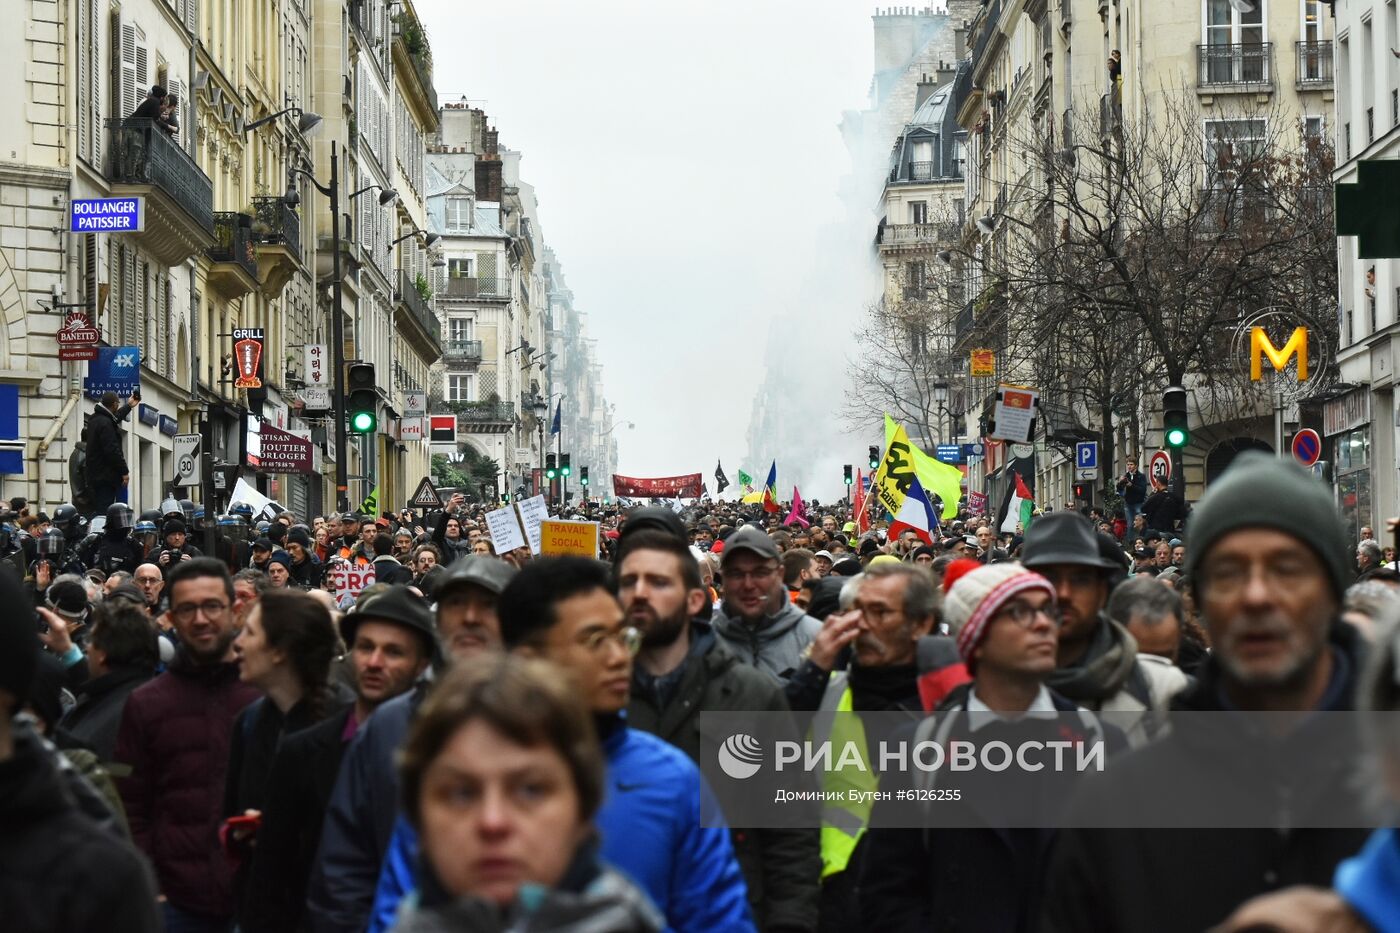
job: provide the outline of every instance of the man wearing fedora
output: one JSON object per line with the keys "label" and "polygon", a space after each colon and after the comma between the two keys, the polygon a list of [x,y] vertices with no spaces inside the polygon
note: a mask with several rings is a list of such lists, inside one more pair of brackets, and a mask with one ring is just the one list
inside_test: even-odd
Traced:
{"label": "man wearing fedora", "polygon": [[[1188,685],[1188,677],[1176,667],[1146,663],[1138,658],[1136,642],[1123,626],[1111,620],[1104,612],[1112,589],[1122,576],[1122,565],[1102,555],[1093,526],[1086,517],[1074,512],[1055,512],[1036,520],[1026,533],[1022,553],[1023,564],[1048,579],[1055,590],[1060,617],[1055,669],[1046,682],[1049,688],[1089,710],[1113,712],[1165,712],[1172,697]],[[1135,747],[1146,743],[1155,732],[1156,720],[1143,715],[1127,733],[1128,743]]]}

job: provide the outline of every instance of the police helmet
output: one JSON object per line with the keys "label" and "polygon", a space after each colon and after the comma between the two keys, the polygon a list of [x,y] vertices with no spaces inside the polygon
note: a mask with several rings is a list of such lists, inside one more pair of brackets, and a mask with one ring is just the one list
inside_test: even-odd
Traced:
{"label": "police helmet", "polygon": [[195,505],[191,499],[186,498],[178,500],[179,510],[183,513],[184,518],[187,523],[192,523],[195,517]]}
{"label": "police helmet", "polygon": [[72,522],[80,516],[75,506],[71,504],[65,503],[56,508],[52,517],[51,524],[61,530],[66,531]]}
{"label": "police helmet", "polygon": [[66,546],[66,542],[63,533],[55,528],[49,528],[39,535],[37,541],[37,554],[42,557],[56,557],[62,555]]}
{"label": "police helmet", "polygon": [[105,518],[106,518],[105,529],[109,531],[113,531],[132,528],[134,524],[134,511],[127,503],[114,502],[107,508]]}

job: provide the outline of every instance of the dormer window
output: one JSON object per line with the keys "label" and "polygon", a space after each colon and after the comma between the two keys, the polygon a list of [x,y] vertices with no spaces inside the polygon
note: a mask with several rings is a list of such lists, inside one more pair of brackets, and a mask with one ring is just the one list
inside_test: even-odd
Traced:
{"label": "dormer window", "polygon": [[446,233],[467,233],[472,227],[472,200],[468,197],[455,196],[447,198],[446,203],[445,221]]}

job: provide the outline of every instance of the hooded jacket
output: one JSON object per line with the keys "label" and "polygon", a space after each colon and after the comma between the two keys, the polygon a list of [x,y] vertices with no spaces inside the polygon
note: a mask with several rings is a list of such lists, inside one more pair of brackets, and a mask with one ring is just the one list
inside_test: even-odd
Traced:
{"label": "hooded jacket", "polygon": [[[1114,713],[1161,713],[1167,709],[1172,698],[1188,686],[1189,678],[1176,667],[1144,662],[1137,657],[1137,645],[1131,634],[1122,625],[1100,614],[1100,622],[1082,659],[1074,665],[1056,669],[1045,682],[1051,690],[1091,711]],[[1140,747],[1152,739],[1160,727],[1160,717],[1144,715],[1125,731],[1130,747]],[[1114,718],[1117,725],[1126,725],[1124,718]]]}
{"label": "hooded jacket", "polygon": [[[698,766],[702,740],[699,719],[700,712],[747,711],[788,712],[783,690],[767,676],[742,663],[724,644],[717,641],[709,624],[692,622],[691,649],[665,704],[658,706],[655,687],[648,689],[636,667],[628,713],[628,726],[653,734],[680,749]],[[750,904],[762,929],[816,929],[820,866],[819,838],[816,830],[734,829],[733,844],[747,884]]]}
{"label": "hooded jacket", "polygon": [[230,917],[233,911],[232,870],[216,838],[222,818],[223,794],[234,722],[239,712],[261,695],[254,687],[240,683],[238,666],[232,662],[197,667],[181,651],[164,673],[132,692],[124,709],[115,752],[116,762],[129,766],[130,774],[117,782],[134,841],[155,866],[160,892],[177,907],[211,917]]}
{"label": "hooded jacket", "polygon": [[[746,887],[726,828],[701,826],[701,797],[710,793],[697,767],[683,753],[654,736],[630,728],[619,717],[601,720],[600,730],[607,769],[605,797],[596,819],[601,838],[600,855],[635,881],[667,919],[667,929],[682,933],[757,933],[747,903]],[[401,901],[418,885],[418,839],[410,823],[400,818],[385,858],[368,933],[382,933],[390,928]]]}
{"label": "hooded jacket", "polygon": [[133,668],[119,668],[89,680],[79,687],[77,702],[58,723],[59,744],[63,747],[79,747],[91,749],[103,763],[114,759],[118,733],[124,708],[130,695],[153,677],[151,673]]}
{"label": "hooded jacket", "polygon": [[737,616],[730,614],[727,602],[723,602],[715,610],[711,621],[716,635],[725,646],[742,661],[768,673],[781,682],[787,680],[803,662],[805,652],[820,630],[822,623],[806,614],[783,593],[782,604],[775,614],[766,616],[757,626],[750,626]]}
{"label": "hooded jacket", "polygon": [[[1150,825],[1164,825],[1152,808],[1189,801],[1202,826],[1254,825],[1278,828],[1170,829],[1061,829],[1047,887],[1043,930],[1080,933],[1203,930],[1221,922],[1247,899],[1290,885],[1328,886],[1338,863],[1364,845],[1366,829],[1296,828],[1327,824],[1317,814],[1334,811],[1337,791],[1353,774],[1353,761],[1332,751],[1347,745],[1335,718],[1310,717],[1283,738],[1274,739],[1250,728],[1250,720],[1234,716],[1193,717],[1190,727],[1174,728],[1158,742],[1128,754],[1074,795],[1068,826],[1085,826],[1088,819],[1075,813],[1129,814]],[[1356,684],[1363,663],[1361,638],[1349,625],[1334,623],[1328,639],[1334,660],[1333,677],[1319,711],[1353,710]],[[1218,659],[1209,659],[1198,682],[1173,700],[1172,711],[1195,713],[1227,710]],[[1270,764],[1286,753],[1287,768]]]}
{"label": "hooded jacket", "polygon": [[94,822],[78,806],[59,767],[56,755],[30,727],[16,723],[13,755],[0,763],[0,892],[0,912],[5,929],[35,933],[100,930],[116,933],[155,933],[160,927],[151,872],[143,857],[113,829]]}

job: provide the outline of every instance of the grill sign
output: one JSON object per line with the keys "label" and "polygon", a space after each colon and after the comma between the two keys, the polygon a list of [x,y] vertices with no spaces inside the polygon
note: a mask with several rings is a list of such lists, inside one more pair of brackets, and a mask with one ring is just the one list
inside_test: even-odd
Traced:
{"label": "grill sign", "polygon": [[264,335],[263,328],[255,329],[235,329],[232,333],[234,340],[234,361],[238,375],[234,383],[234,388],[249,389],[261,389],[263,385],[261,378],[261,358],[263,353]]}

